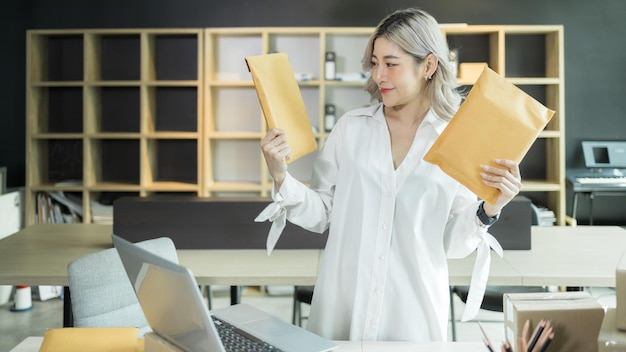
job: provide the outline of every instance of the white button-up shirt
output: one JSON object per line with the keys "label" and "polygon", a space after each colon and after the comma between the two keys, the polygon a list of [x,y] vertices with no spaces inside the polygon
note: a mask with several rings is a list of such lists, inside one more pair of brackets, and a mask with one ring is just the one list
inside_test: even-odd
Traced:
{"label": "white button-up shirt", "polygon": [[[489,268],[489,246],[498,247],[497,243],[477,221],[476,214],[479,202],[473,193],[443,172],[438,166],[424,161],[423,156],[448,124],[431,110],[425,117],[405,158],[396,170],[393,165],[390,138],[381,103],[352,111],[339,119],[315,162],[310,189],[288,174],[278,193],[273,191],[274,201],[257,220],[269,219],[275,222],[268,238],[268,254],[276,243],[286,217],[291,222],[319,234],[329,228],[329,235],[315,287],[307,328],[320,335],[334,340],[368,340],[445,341],[447,337],[449,302],[448,257],[465,257],[478,247],[483,262],[474,269],[480,271],[481,283],[472,283],[478,293],[471,294],[473,306],[480,305]],[[473,307],[472,316],[479,308]]]}

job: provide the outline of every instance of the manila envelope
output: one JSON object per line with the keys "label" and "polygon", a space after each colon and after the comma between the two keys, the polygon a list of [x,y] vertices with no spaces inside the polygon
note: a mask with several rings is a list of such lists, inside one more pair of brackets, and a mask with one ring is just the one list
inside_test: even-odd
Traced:
{"label": "manila envelope", "polygon": [[257,94],[267,125],[271,128],[279,128],[285,131],[291,151],[291,158],[286,162],[291,162],[317,149],[317,144],[299,87],[289,62],[287,54],[283,53],[264,54],[245,58],[248,68],[251,73]]}
{"label": "manila envelope", "polygon": [[483,71],[457,112],[448,125],[424,157],[425,161],[438,165],[446,173],[474,192],[478,197],[491,204],[495,203],[499,195],[499,190],[484,184],[480,173],[482,164],[503,168],[495,163],[495,159],[509,159],[520,163],[540,133],[551,119],[555,112],[549,109],[520,89],[487,67]]}
{"label": "manila envelope", "polygon": [[56,328],[46,330],[39,352],[80,352],[84,351],[99,352],[111,351],[120,352],[139,352],[144,350],[144,339],[138,339],[138,333],[139,329],[134,327],[84,327],[80,328],[77,327],[73,328]]}

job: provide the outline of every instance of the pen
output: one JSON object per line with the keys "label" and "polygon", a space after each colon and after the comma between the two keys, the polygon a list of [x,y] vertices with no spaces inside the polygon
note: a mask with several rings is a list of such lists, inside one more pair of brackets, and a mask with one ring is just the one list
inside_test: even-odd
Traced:
{"label": "pen", "polygon": [[551,333],[548,337],[544,344],[539,352],[545,352],[547,349],[550,343],[553,339],[554,335],[554,333]]}
{"label": "pen", "polygon": [[495,352],[490,340],[489,340],[488,336],[481,323],[479,321],[478,323],[479,327],[483,336],[484,336],[484,341],[486,346],[490,352]]}
{"label": "pen", "polygon": [[490,352],[495,352],[494,350],[488,342],[487,340],[483,339],[484,342],[487,348]]}
{"label": "pen", "polygon": [[539,338],[542,333],[545,326],[545,321],[542,319],[538,325],[537,329],[536,329],[531,341],[528,346],[527,351],[527,352],[531,352],[535,346]]}

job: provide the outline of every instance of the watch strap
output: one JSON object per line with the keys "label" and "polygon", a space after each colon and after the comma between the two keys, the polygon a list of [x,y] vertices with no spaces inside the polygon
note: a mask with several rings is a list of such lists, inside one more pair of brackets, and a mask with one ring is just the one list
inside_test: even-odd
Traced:
{"label": "watch strap", "polygon": [[498,220],[499,216],[497,215],[493,217],[488,216],[485,212],[484,209],[484,201],[482,201],[479,206],[476,214],[481,223],[485,226],[490,226],[492,225]]}

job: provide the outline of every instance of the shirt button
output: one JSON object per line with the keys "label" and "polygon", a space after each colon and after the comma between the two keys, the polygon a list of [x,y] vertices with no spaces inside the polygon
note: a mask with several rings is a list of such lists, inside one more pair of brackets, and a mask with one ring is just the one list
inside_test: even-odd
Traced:
{"label": "shirt button", "polygon": [[384,255],[383,255],[379,256],[380,261],[381,260],[384,260],[385,259]]}
{"label": "shirt button", "polygon": [[387,225],[385,222],[382,226],[382,227],[385,231],[387,229]]}

